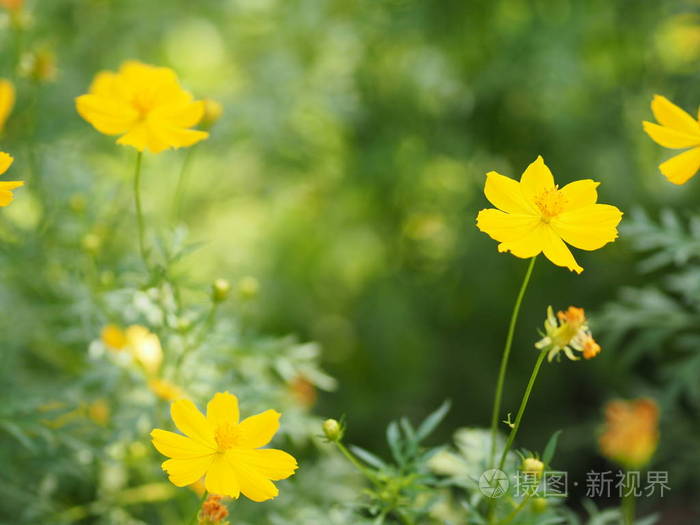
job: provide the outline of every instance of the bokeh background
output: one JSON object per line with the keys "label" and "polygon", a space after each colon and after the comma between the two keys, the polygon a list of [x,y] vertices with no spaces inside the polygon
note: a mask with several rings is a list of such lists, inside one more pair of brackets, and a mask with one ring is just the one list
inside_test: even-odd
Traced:
{"label": "bokeh background", "polygon": [[[648,103],[660,92],[694,114],[697,104],[700,57],[700,5],[697,1],[573,0],[176,0],[146,2],[142,0],[28,0],[32,45],[56,57],[56,79],[37,87],[29,79],[18,103],[32,106],[38,118],[9,120],[3,148],[16,150],[15,176],[41,182],[43,191],[85,199],[108,211],[114,202],[129,203],[132,154],[90,128],[75,112],[73,99],[86,90],[94,74],[131,58],[172,67],[195,96],[217,99],[225,108],[209,139],[192,151],[182,221],[201,246],[181,263],[180,272],[195,281],[256,279],[260,289],[253,299],[227,307],[251,331],[316,341],[323,347],[322,367],[339,381],[336,391],[320,394],[314,411],[321,416],[347,416],[349,440],[382,453],[386,423],[402,415],[420,419],[448,397],[453,407],[436,438],[446,441],[458,426],[487,426],[505,326],[527,262],[496,252],[496,243],[475,228],[475,213],[488,205],[482,193],[485,172],[495,170],[515,178],[540,153],[561,184],[586,177],[601,181],[600,201],[620,206],[628,223],[635,209],[645,209],[654,219],[662,208],[697,209],[698,183],[677,187],[666,182],[656,166],[669,155],[643,134],[640,121],[652,118]],[[649,394],[662,401],[662,445],[654,467],[671,472],[671,494],[647,507],[663,511],[667,523],[695,523],[698,518],[698,404],[683,393],[668,399],[656,364],[664,360],[661,338],[655,360],[625,359],[626,335],[611,339],[593,362],[546,365],[531,402],[519,440],[522,446],[540,450],[553,431],[564,428],[557,459],[582,486],[588,469],[613,468],[599,458],[595,436],[606,400]],[[639,255],[624,237],[599,252],[575,254],[585,271],[580,277],[540,259],[519,322],[503,406],[514,413],[535,356],[533,347],[547,306],[579,305],[595,317],[627,287],[644,287],[653,277],[639,269]],[[152,228],[165,231],[173,226],[169,213],[183,151],[144,158],[144,201]],[[33,382],[47,374],[71,375],[72,363],[52,363],[51,351],[21,359]],[[27,229],[38,228],[36,202],[23,195],[2,215]],[[130,242],[131,215],[121,214],[101,234]],[[29,282],[17,302],[47,306],[53,299]],[[603,314],[592,326],[604,341],[616,317]],[[24,329],[40,331],[41,315],[19,323]],[[66,198],[41,216],[60,217]],[[9,68],[12,56],[2,53],[3,68]],[[30,139],[38,145],[32,154],[24,145]],[[40,170],[25,168],[33,156]],[[4,273],[16,278],[21,267]]]}

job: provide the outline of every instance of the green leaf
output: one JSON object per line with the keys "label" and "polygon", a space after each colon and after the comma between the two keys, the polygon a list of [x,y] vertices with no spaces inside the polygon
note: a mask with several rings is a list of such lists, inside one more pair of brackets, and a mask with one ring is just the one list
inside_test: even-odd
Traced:
{"label": "green leaf", "polygon": [[392,454],[394,458],[398,464],[403,465],[404,461],[404,457],[402,452],[401,441],[401,436],[398,424],[394,420],[387,426],[387,441],[390,447]]}
{"label": "green leaf", "polygon": [[352,452],[362,460],[369,465],[379,469],[383,469],[386,468],[386,463],[376,456],[368,451],[362,448],[357,446],[352,445],[349,447]]}
{"label": "green leaf", "polygon": [[449,410],[451,405],[450,400],[445,400],[440,407],[428,416],[421,424],[417,430],[416,435],[416,440],[421,441],[431,434],[444,418]]}
{"label": "green leaf", "polygon": [[555,453],[559,437],[563,430],[557,430],[550,438],[544,450],[542,458],[543,463],[546,465],[550,464],[551,460]]}

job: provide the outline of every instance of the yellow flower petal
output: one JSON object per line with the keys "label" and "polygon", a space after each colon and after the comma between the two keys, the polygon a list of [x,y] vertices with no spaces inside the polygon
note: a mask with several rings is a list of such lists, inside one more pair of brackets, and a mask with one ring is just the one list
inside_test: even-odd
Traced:
{"label": "yellow flower petal", "polygon": [[486,209],[480,211],[477,217],[477,227],[495,240],[502,242],[512,241],[527,235],[539,225],[541,221],[540,217],[530,215],[510,214],[494,209]]}
{"label": "yellow flower petal", "polygon": [[147,149],[153,153],[159,153],[169,148],[168,143],[163,140],[157,133],[155,129],[150,126],[148,122],[143,122],[134,126],[125,134],[117,140],[118,144],[131,146],[139,151],[143,151]]}
{"label": "yellow flower petal", "polygon": [[236,472],[233,468],[227,454],[217,454],[206,475],[205,486],[209,493],[227,496],[234,498],[238,498],[240,494],[240,488]]}
{"label": "yellow flower petal", "polygon": [[[186,103],[179,105],[170,104],[165,106],[156,107],[151,114],[150,118],[165,121],[168,125],[184,128],[188,128],[197,125],[204,115],[205,105],[203,101],[198,101],[194,102],[189,100]],[[188,95],[188,99],[192,98]]]}
{"label": "yellow flower petal", "polygon": [[550,170],[544,162],[542,156],[538,156],[536,160],[527,167],[521,177],[520,183],[521,189],[525,197],[531,200],[537,195],[546,190],[554,188],[554,179]]}
{"label": "yellow flower petal", "polygon": [[0,79],[0,132],[4,127],[6,122],[15,104],[15,89],[13,83],[5,79]]}
{"label": "yellow flower petal", "polygon": [[240,487],[240,491],[247,497],[253,501],[260,502],[275,498],[278,494],[278,490],[274,484],[267,478],[258,472],[252,467],[244,463],[231,461],[230,464],[235,472]]}
{"label": "yellow flower petal", "polygon": [[0,152],[0,175],[6,172],[12,164],[14,160],[12,156],[4,152]]}
{"label": "yellow flower petal", "polygon": [[152,442],[156,449],[162,454],[171,458],[179,458],[177,459],[199,457],[215,453],[216,449],[207,447],[196,441],[188,437],[172,432],[159,429],[155,429],[151,432]]}
{"label": "yellow flower petal", "polygon": [[543,251],[544,255],[553,263],[558,266],[565,267],[579,274],[583,271],[582,267],[578,265],[571,252],[558,235],[553,231],[551,227],[545,227],[545,232],[546,242]]}
{"label": "yellow flower petal", "polygon": [[497,208],[505,212],[516,214],[536,214],[537,210],[533,203],[526,199],[520,189],[520,183],[517,181],[491,170],[487,175],[484,192],[488,200]]}
{"label": "yellow flower petal", "polygon": [[183,487],[194,483],[203,477],[214,461],[215,454],[192,458],[185,458],[171,459],[163,462],[162,467],[164,471],[168,473],[169,479],[172,483],[179,487]]}
{"label": "yellow flower petal", "polygon": [[623,215],[621,211],[614,206],[602,204],[592,204],[559,214],[552,220],[551,225],[556,234],[568,243],[577,248],[587,250],[595,250],[616,239],[618,235],[617,227]]}
{"label": "yellow flower petal", "polygon": [[268,410],[259,414],[247,418],[242,421],[239,426],[239,435],[238,446],[242,448],[257,448],[262,447],[268,444],[278,430],[280,425],[279,423],[280,413],[273,410]]}
{"label": "yellow flower petal", "polygon": [[700,145],[700,135],[693,135],[667,127],[661,126],[644,120],[643,127],[646,133],[657,143],[662,146],[674,149],[685,148]]}
{"label": "yellow flower petal", "polygon": [[227,392],[222,393],[218,393],[211,399],[207,405],[207,420],[213,429],[222,424],[227,424],[236,425],[239,421],[239,410],[237,397]]}
{"label": "yellow flower petal", "polygon": [[76,107],[79,114],[96,129],[102,133],[109,135],[122,134],[129,130],[138,120],[139,116],[137,111],[127,103],[119,99],[109,98],[98,95],[88,94],[76,97]]}
{"label": "yellow flower petal", "polygon": [[700,148],[694,148],[675,156],[664,162],[658,167],[670,182],[680,185],[686,182],[695,175],[700,167]]}
{"label": "yellow flower petal", "polygon": [[243,464],[267,478],[273,480],[281,480],[292,476],[298,467],[296,459],[289,454],[283,451],[275,449],[263,449],[251,450],[235,449],[231,451],[231,460],[233,464]]}
{"label": "yellow flower petal", "polygon": [[597,200],[597,187],[601,184],[590,179],[585,179],[569,183],[559,190],[565,200],[564,211],[572,210],[595,203]]}
{"label": "yellow flower petal", "polygon": [[171,407],[171,416],[175,424],[179,430],[189,437],[206,447],[216,449],[217,446],[213,431],[203,414],[199,411],[191,401],[183,399],[174,402]]}
{"label": "yellow flower petal", "polygon": [[547,241],[547,232],[548,226],[540,221],[536,227],[521,237],[508,241],[501,242],[498,246],[498,252],[510,252],[515,256],[521,258],[530,258],[541,253],[545,246]]}
{"label": "yellow flower petal", "polygon": [[674,104],[665,97],[660,95],[655,95],[650,106],[656,119],[661,125],[687,134],[700,136],[700,124],[693,117],[678,106]]}

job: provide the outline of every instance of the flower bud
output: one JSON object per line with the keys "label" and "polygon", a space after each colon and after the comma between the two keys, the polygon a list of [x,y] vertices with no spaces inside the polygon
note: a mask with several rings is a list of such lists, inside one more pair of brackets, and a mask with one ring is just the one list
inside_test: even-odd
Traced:
{"label": "flower bud", "polygon": [[341,425],[337,420],[333,419],[328,419],[324,421],[322,426],[325,437],[330,441],[335,442],[341,440],[343,435],[343,429]]}
{"label": "flower bud", "polygon": [[532,510],[537,513],[541,513],[545,511],[547,509],[548,505],[547,500],[544,498],[535,498],[531,500]]}
{"label": "flower bud", "polygon": [[228,297],[231,289],[231,285],[229,281],[225,279],[220,278],[215,280],[212,286],[212,299],[214,303],[220,303],[225,301]]}
{"label": "flower bud", "polygon": [[204,110],[201,122],[202,126],[206,129],[211,127],[218,121],[221,116],[223,112],[223,108],[221,104],[217,101],[212,99],[203,99],[204,106]]}
{"label": "flower bud", "polygon": [[241,279],[238,284],[238,292],[242,299],[252,299],[258,294],[260,286],[259,282],[256,278],[251,276],[248,276]]}
{"label": "flower bud", "polygon": [[524,459],[521,465],[521,470],[526,473],[534,475],[538,478],[541,477],[544,470],[544,463],[538,459],[533,457],[529,457]]}

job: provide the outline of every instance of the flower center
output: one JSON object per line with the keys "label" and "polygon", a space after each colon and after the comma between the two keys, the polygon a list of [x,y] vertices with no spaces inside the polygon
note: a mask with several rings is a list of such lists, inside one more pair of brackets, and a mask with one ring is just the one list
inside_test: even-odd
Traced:
{"label": "flower center", "polygon": [[230,423],[225,423],[216,427],[215,437],[220,453],[235,446],[238,440],[239,434],[237,426]]}
{"label": "flower center", "polygon": [[534,197],[534,201],[540,211],[545,222],[549,222],[549,220],[562,212],[567,202],[567,200],[564,195],[560,192],[557,186],[553,187],[554,188],[544,190]]}
{"label": "flower center", "polygon": [[153,107],[153,102],[152,98],[146,94],[142,93],[137,93],[132,97],[131,103],[134,108],[139,114],[140,120],[144,120]]}

